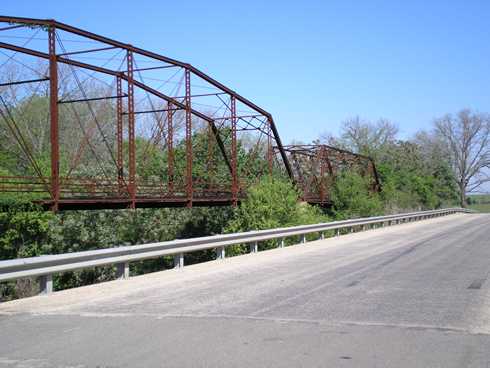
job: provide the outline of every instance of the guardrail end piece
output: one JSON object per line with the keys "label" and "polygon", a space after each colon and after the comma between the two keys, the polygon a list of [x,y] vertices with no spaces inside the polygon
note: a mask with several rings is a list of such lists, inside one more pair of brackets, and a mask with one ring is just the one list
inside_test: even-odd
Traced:
{"label": "guardrail end piece", "polygon": [[40,294],[49,294],[53,292],[53,281],[52,274],[50,274],[46,275],[40,276],[39,280],[40,282]]}

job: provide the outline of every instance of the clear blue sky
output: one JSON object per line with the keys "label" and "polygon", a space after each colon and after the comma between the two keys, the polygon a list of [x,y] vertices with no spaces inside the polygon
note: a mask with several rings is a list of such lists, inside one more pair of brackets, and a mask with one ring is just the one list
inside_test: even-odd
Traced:
{"label": "clear blue sky", "polygon": [[80,0],[74,1],[2,1],[2,14],[41,18],[52,18],[191,63],[273,113],[283,141],[300,140],[307,142],[328,131],[336,133],[341,120],[356,115],[369,119],[384,117],[398,123],[404,136],[409,136],[419,129],[428,127],[433,118],[466,107],[481,111],[490,111],[490,1],[467,0],[395,1],[306,1],[127,1]]}

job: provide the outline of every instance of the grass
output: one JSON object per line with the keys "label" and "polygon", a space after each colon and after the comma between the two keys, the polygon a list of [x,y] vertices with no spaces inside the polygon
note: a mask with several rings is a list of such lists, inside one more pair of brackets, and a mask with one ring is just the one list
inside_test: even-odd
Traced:
{"label": "grass", "polygon": [[474,194],[469,196],[469,203],[472,203],[467,207],[470,209],[474,210],[478,212],[486,213],[490,213],[490,195],[488,194]]}
{"label": "grass", "polygon": [[478,204],[473,204],[468,206],[468,208],[474,210],[478,212],[490,213],[490,203],[482,203]]}

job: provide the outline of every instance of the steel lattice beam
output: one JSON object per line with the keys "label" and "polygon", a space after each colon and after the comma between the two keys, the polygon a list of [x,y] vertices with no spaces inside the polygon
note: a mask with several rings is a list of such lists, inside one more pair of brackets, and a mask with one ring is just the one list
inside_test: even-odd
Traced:
{"label": "steel lattice beam", "polygon": [[[278,147],[283,167],[293,181],[293,173],[271,114],[257,105],[188,63],[183,62],[50,19],[40,19],[0,16],[0,23],[7,23],[0,31],[8,32],[37,29],[48,30],[48,50],[27,47],[27,42],[20,45],[0,41],[0,49],[48,61],[48,75],[44,78],[19,80],[0,84],[6,88],[49,80],[51,169],[50,177],[44,177],[40,170],[36,170],[38,177],[0,177],[0,192],[20,192],[43,193],[47,186],[50,198],[41,202],[54,210],[72,208],[100,208],[217,205],[237,204],[243,196],[245,188],[238,162],[238,133],[256,132],[267,137],[267,160],[270,172],[272,172],[272,145]],[[87,145],[95,155],[93,139],[96,126],[101,131],[91,103],[115,100],[115,154],[110,153],[114,161],[115,173],[114,181],[108,174],[97,156],[97,162],[104,174],[104,178],[80,177],[74,178],[70,176],[82,160]],[[138,162],[136,148],[136,115],[152,113],[158,121],[158,113],[166,114],[166,138],[163,132],[165,125],[160,120],[156,142],[160,142],[163,134],[167,152],[167,179],[165,183],[157,184],[143,181],[137,177]],[[203,190],[199,177],[193,177],[193,141],[194,117],[206,122],[221,155],[221,159],[229,170],[229,184],[214,183],[210,181]],[[86,105],[94,118],[87,130],[80,125],[83,132],[82,142],[73,159],[67,177],[60,173],[60,158],[59,110],[61,105],[72,106],[77,121],[81,124],[80,115],[72,105]],[[82,90],[83,98],[59,98],[59,64],[67,65],[75,75],[77,70],[91,71],[91,76],[97,73],[114,78],[117,92],[107,96],[87,96]],[[142,77],[138,79],[135,72],[164,70],[170,68],[184,71],[185,95],[179,97],[179,93],[168,93],[145,82]],[[179,111],[184,113],[185,119],[185,152],[184,192],[176,181],[175,150],[174,133]],[[92,62],[80,61],[75,58],[111,51],[124,51],[126,66],[124,70]],[[226,109],[221,117],[195,108],[200,104],[192,100],[199,98],[217,97]],[[62,43],[60,34],[69,34],[98,43],[96,47],[84,49],[66,50]],[[135,100],[135,91],[141,91],[166,102],[166,108],[138,109]],[[212,93],[191,93],[191,79],[201,80],[218,90]],[[134,60],[143,57],[167,64],[139,68]],[[241,114],[237,104],[245,107],[248,111]],[[102,139],[110,151],[105,134],[101,133]],[[251,156],[256,157],[260,150],[253,148]],[[31,152],[25,152],[34,164]],[[26,150],[30,147],[23,143],[22,148]],[[78,86],[82,89],[82,83],[77,79]],[[262,144],[263,140],[258,139],[257,145]],[[222,130],[229,125],[230,131]],[[57,41],[61,47],[57,51]],[[127,89],[123,92],[123,82]],[[127,127],[127,137],[123,136]]]}

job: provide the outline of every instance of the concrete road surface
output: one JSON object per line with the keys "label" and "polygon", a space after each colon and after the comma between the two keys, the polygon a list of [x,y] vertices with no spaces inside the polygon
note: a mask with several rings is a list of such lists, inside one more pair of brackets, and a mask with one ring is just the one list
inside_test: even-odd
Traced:
{"label": "concrete road surface", "polygon": [[0,305],[0,367],[384,367],[490,367],[490,214],[459,214],[440,218],[348,235],[336,238],[214,262],[117,281],[6,303]]}

